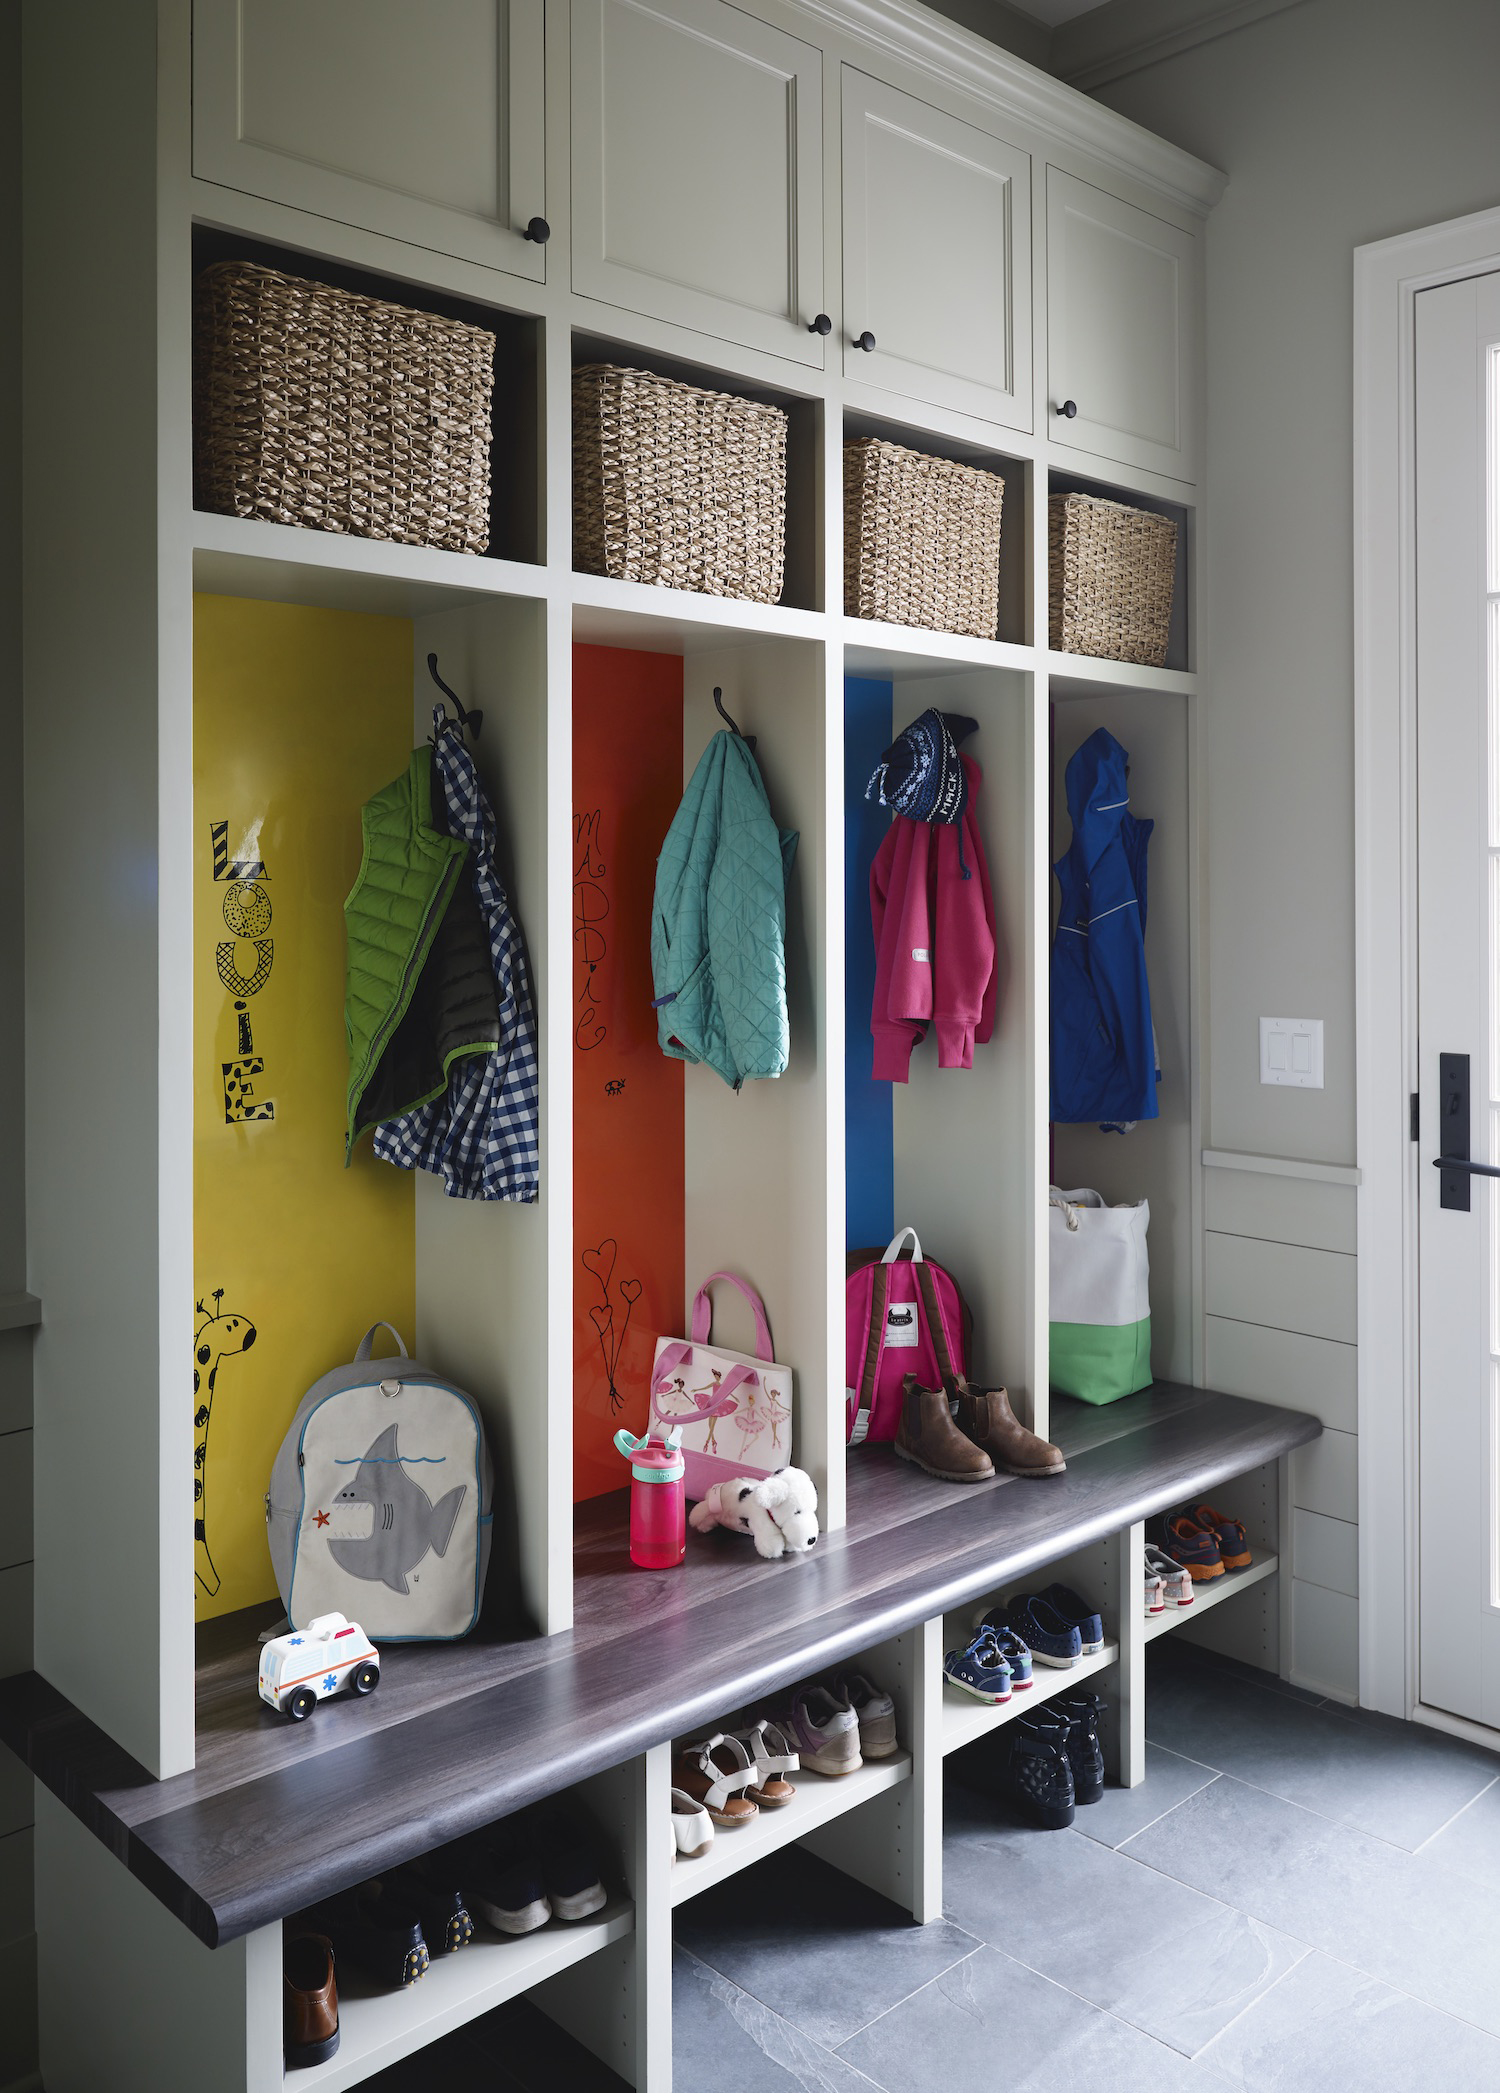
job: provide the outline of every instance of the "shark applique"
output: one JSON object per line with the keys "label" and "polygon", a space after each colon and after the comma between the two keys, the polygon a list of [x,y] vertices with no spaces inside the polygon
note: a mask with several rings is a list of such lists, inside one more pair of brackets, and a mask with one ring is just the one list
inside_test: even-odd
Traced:
{"label": "shark applique", "polygon": [[376,1439],[358,1465],[354,1479],[335,1497],[336,1506],[371,1505],[372,1529],[366,1538],[329,1540],[329,1553],[339,1567],[358,1579],[381,1582],[400,1595],[408,1594],[408,1575],[431,1550],[441,1558],[446,1552],[467,1487],[460,1483],[434,1503],[407,1470],[397,1446],[398,1425],[392,1424]]}

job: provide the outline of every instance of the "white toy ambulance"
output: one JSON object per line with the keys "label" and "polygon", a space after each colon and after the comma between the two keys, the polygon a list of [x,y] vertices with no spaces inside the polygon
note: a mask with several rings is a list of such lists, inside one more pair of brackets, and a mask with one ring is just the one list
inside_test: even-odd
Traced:
{"label": "white toy ambulance", "polygon": [[258,1687],[260,1698],[296,1722],[306,1718],[318,1701],[346,1688],[363,1697],[374,1690],[380,1679],[380,1656],[362,1629],[335,1612],[315,1618],[306,1629],[287,1633],[264,1644],[260,1657]]}

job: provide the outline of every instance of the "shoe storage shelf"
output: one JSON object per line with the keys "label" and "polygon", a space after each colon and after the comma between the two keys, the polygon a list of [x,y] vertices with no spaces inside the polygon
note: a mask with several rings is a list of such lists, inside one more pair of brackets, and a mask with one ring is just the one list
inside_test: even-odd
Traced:
{"label": "shoe storage shelf", "polygon": [[[159,1783],[35,1673],[0,1688],[0,1735],[33,1766],[50,1864],[38,1879],[39,1913],[102,1978],[100,2012],[54,2029],[57,2084],[87,2085],[105,2043],[120,2092],[203,2083],[267,2093],[279,2085],[282,1920],[555,1792],[587,1811],[600,1835],[609,1903],[593,1918],[502,1941],[484,1930],[405,1993],[374,1993],[355,1972],[342,1993],[340,2051],[299,2078],[311,2086],[349,2086],[524,1990],[625,2078],[655,2093],[671,2088],[671,1940],[674,1909],[794,1839],[926,1922],[941,1914],[944,1764],[1013,1716],[1086,1682],[1105,1699],[1104,1737],[1114,1779],[1131,1786],[1143,1776],[1146,1621],[1141,1574],[1146,1519],[1206,1492],[1253,1520],[1259,1480],[1319,1429],[1310,1416],[1166,1383],[1100,1414],[1066,1403],[1054,1422],[1069,1468],[1049,1485],[1002,1479],[962,1489],[908,1478],[881,1448],[852,1469],[849,1523],[806,1556],[762,1562],[734,1535],[691,1536],[686,1570],[644,1576],[628,1567],[623,1503],[595,1499],[580,1524],[574,1632],[486,1648],[486,1667],[435,1673],[425,1650],[391,1647],[380,1694],[326,1705],[303,1727],[268,1720],[250,1684],[259,1612],[227,1618],[199,1674],[200,1703],[214,1710],[213,1741],[194,1770]],[[704,1855],[676,1857],[671,1811],[673,1740],[695,1740],[780,1706],[800,1681],[859,1670],[894,1704],[897,1750],[836,1778],[799,1771],[791,1804],[716,1835]],[[979,1608],[1059,1578],[1102,1612],[1106,1647],[1068,1669],[1039,1669],[1033,1689],[1003,1707],[954,1706],[941,1663]],[[1214,1582],[1249,1608],[1271,1589],[1272,1555],[1258,1544],[1253,1568]]]}
{"label": "shoe storage shelf", "polygon": [[[1218,172],[906,0],[679,0],[651,15],[610,0],[344,2],[298,11],[232,0],[34,6],[27,15],[26,284],[26,793],[70,815],[28,833],[29,1285],[47,1307],[35,1346],[36,1673],[130,1769],[91,1816],[160,1892],[180,1796],[224,1866],[211,1898],[163,1906],[44,1790],[36,1836],[44,2068],[51,2093],[100,2083],[88,2046],[152,2058],[151,2026],[186,2014],[234,2087],[279,2072],[273,1931],[323,1885],[441,1841],[482,1792],[499,1707],[512,1722],[549,1648],[591,1672],[589,1716],[616,1728],[613,1771],[586,1747],[539,1758],[537,1709],[508,1736],[503,1806],[600,1778],[630,1900],[586,1931],[462,1957],[404,2001],[355,1999],[331,2086],[387,2060],[398,2013],[430,2033],[531,1978],[632,2075],[662,2048],[669,1888],[659,1759],[671,1736],[830,1661],[819,1609],[780,1624],[757,1678],[723,1676],[667,1725],[630,1648],[671,1579],[623,1569],[606,1427],[642,1424],[639,1375],[589,1412],[580,1393],[610,1226],[585,1224],[592,1186],[628,1175],[619,1128],[647,1080],[634,1069],[613,1122],[579,1057],[591,906],[576,784],[612,722],[645,791],[672,806],[726,708],[756,745],[775,817],[801,838],[788,892],[788,1072],[735,1094],[704,1068],[686,1070],[652,1197],[681,1260],[661,1325],[680,1332],[699,1279],[725,1267],[755,1282],[795,1384],[792,1454],[817,1480],[825,1538],[807,1564],[762,1565],[742,1542],[695,1550],[677,1585],[782,1575],[806,1593],[873,1548],[899,1625],[862,1636],[829,1596],[840,1650],[893,1672],[910,1712],[900,1760],[808,1796],[802,1835],[930,1916],[937,1849],[905,1833],[933,1821],[948,1714],[940,1679],[943,1613],[1048,1560],[1048,1482],[969,1493],[844,1445],[846,1188],[871,1136],[846,1117],[848,1059],[869,1013],[846,1009],[846,968],[869,920],[846,884],[846,831],[870,768],[847,754],[851,689],[886,739],[930,704],[972,715],[1005,978],[995,1039],[960,1076],[920,1055],[880,1137],[896,1215],[958,1271],[975,1316],[975,1370],[1046,1436],[1065,1432],[1047,1387],[1047,1181],[1150,1200],[1156,1385],[1148,1424],[1168,1468],[1203,1376],[1197,740],[1202,532],[1200,309],[1205,218],[1224,188]],[[323,1275],[342,1234],[309,1181],[272,1196],[236,1171],[252,1150],[194,1028],[224,937],[202,895],[211,781],[267,768],[279,716],[295,770],[382,785],[430,726],[429,653],[486,724],[477,747],[530,956],[539,1017],[541,1197],[534,1207],[469,1204],[421,1177],[384,1201],[382,1264]],[[415,1353],[475,1396],[498,1471],[487,1631],[458,1646],[390,1653],[378,1695],[284,1732],[245,1700],[252,1601],[194,1554],[198,1325],[226,1280],[202,1246],[213,1239],[306,1261],[306,1280],[221,1306],[258,1324],[257,1353],[223,1355],[206,1485],[215,1523],[257,1545],[269,1454],[313,1371],[255,1405],[235,1382],[315,1324],[325,1368],[394,1305]],[[477,556],[194,508],[191,293],[199,269],[233,257],[485,326],[495,337],[489,549]],[[571,373],[603,360],[783,406],[789,424],[785,588],[767,605],[574,570]],[[1050,862],[1064,841],[1049,781],[1097,724],[1127,743],[1137,806],[1157,819],[1148,952],[1163,1068],[1162,1117],[1124,1142],[1047,1124]],[[845,615],[842,446],[871,435],[1004,477],[997,632],[977,639]],[[1160,670],[1048,649],[1048,495],[1077,488],[1169,513],[1180,526],[1174,626]],[[342,888],[296,893],[267,860],[279,960],[338,1029]],[[1069,1463],[1100,1470],[1086,1521],[1108,1575],[1139,1561],[1111,1455],[1138,1428],[1107,1412],[1072,1421]],[[951,1515],[985,1522],[989,1566],[965,1594],[889,1543]],[[1276,1578],[1186,1632],[1223,1636],[1277,1668]],[[1139,1726],[1139,1626],[1119,1599],[1103,1671]],[[1271,1551],[1282,1533],[1278,1443],[1246,1469],[1252,1533]],[[628,828],[610,878],[648,891],[663,824]],[[82,1009],[108,1011],[109,1112],[78,1112],[99,1081]],[[83,1904],[98,2010],[71,2012]],[[415,1766],[447,1768],[403,1821],[394,1803]],[[727,1301],[715,1341],[748,1349],[749,1318]],[[294,1830],[270,1797],[312,1782]],[[244,1450],[280,1403],[265,1460]]]}

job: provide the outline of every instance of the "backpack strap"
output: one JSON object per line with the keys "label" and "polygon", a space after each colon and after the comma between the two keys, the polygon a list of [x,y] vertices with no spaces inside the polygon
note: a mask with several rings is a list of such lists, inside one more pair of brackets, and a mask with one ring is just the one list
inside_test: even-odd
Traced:
{"label": "backpack strap", "polygon": [[942,1317],[930,1265],[923,1261],[914,1265],[920,1298],[944,1387],[948,1392],[948,1384],[962,1378],[951,1357],[946,1328]]}
{"label": "backpack strap", "polygon": [[889,1266],[883,1261],[877,1261],[871,1268],[872,1287],[870,1317],[866,1344],[856,1396],[856,1407],[848,1435],[849,1444],[858,1445],[867,1435],[872,1414],[876,1383],[883,1348],[889,1289]]}

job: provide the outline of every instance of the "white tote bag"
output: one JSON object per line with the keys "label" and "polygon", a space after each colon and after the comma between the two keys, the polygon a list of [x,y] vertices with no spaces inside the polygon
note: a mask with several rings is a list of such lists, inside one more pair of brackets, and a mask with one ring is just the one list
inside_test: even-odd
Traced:
{"label": "white tote bag", "polygon": [[1152,1379],[1147,1233],[1150,1209],[1147,1202],[1109,1207],[1098,1193],[1086,1188],[1068,1191],[1049,1188],[1050,1308],[1050,1381],[1053,1388],[1095,1404],[1104,1404],[1149,1386]]}

